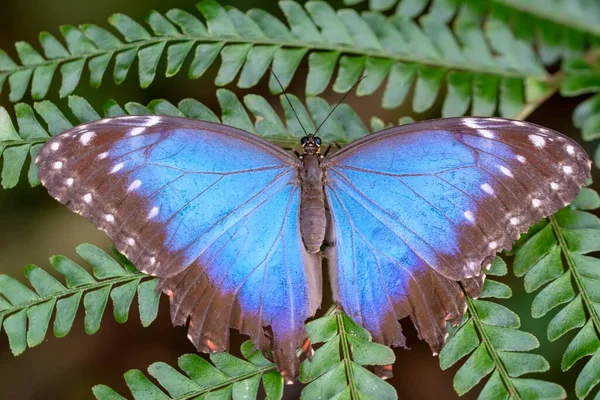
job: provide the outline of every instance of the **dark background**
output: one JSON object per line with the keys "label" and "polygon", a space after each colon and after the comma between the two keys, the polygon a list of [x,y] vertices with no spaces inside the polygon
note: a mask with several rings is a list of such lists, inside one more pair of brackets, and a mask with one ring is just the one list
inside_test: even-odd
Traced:
{"label": "dark background", "polygon": [[[172,328],[169,317],[167,300],[163,296],[158,319],[149,328],[141,328],[135,303],[131,309],[129,321],[121,326],[112,319],[112,304],[108,305],[100,331],[91,337],[84,332],[82,306],[71,332],[66,338],[56,339],[49,330],[45,342],[17,357],[11,355],[5,333],[0,333],[0,399],[71,399],[92,398],[91,387],[100,383],[109,385],[124,395],[129,395],[121,374],[132,368],[144,370],[153,362],[162,361],[175,366],[178,356],[195,351],[186,337],[185,327]],[[103,233],[50,198],[43,187],[31,189],[23,179],[18,188],[6,191],[0,189],[0,272],[24,280],[22,269],[26,264],[36,264],[50,271],[48,256],[62,254],[82,262],[75,252],[75,246],[88,241],[108,250],[111,244]],[[145,1],[125,0],[104,0],[95,4],[73,0],[22,0],[15,2],[3,2],[0,11],[0,47],[17,60],[13,42],[24,40],[39,48],[37,38],[40,31],[48,31],[59,37],[58,25],[92,23],[108,28],[106,20],[112,13],[123,12],[141,22],[152,8],[164,13],[171,8],[180,8],[194,13],[196,0]],[[174,103],[186,97],[196,98],[217,112],[214,81],[219,61],[200,80],[188,81],[185,66],[175,78],[163,78],[165,66],[163,57],[155,81],[149,89],[139,89],[135,64],[124,84],[117,86],[112,81],[112,62],[100,90],[90,89],[89,76],[85,73],[76,94],[84,97],[98,109],[110,97],[121,103],[135,101],[145,104],[153,99],[164,98]],[[396,350],[397,360],[391,382],[402,399],[445,399],[458,398],[451,385],[455,369],[440,371],[437,357],[433,357],[427,345],[418,341],[410,323],[402,323],[409,336],[410,351]],[[522,317],[522,329],[535,334],[541,343],[541,352],[551,364],[551,371],[543,378],[560,383],[571,392],[579,367],[564,374],[560,373],[560,359],[573,334],[567,335],[551,344],[547,341],[545,329],[551,316],[540,320],[532,320],[529,312],[533,296],[524,296],[522,281],[507,277],[514,291],[514,298],[503,302]],[[555,97],[540,108],[529,119],[576,138],[580,135],[571,123],[572,108],[582,99],[566,99]],[[366,123],[373,114],[390,123],[405,115],[423,119],[439,116],[439,103],[427,114],[413,115],[408,105],[392,111],[384,111],[379,107],[381,90],[375,96],[360,99],[351,94],[346,101],[358,111]],[[255,0],[251,2],[227,0],[221,2],[245,10],[252,6],[266,9],[281,17],[275,1]],[[241,95],[251,92],[263,95],[279,110],[279,98],[269,95],[265,78],[258,86],[247,92],[228,86]],[[303,95],[306,64],[305,60],[289,91],[299,95]],[[57,71],[48,99],[54,101],[64,110],[68,101],[57,97],[59,82]],[[0,98],[0,104],[12,112],[12,106],[8,100],[8,89],[6,84]],[[298,383],[294,388],[286,388],[286,398],[298,398],[301,387]],[[339,94],[328,92],[323,95],[332,103],[341,98]],[[235,352],[244,338],[234,334],[232,348]],[[479,387],[461,398],[476,398]],[[322,309],[327,309],[330,303],[327,292]],[[341,7],[341,1],[331,2],[335,7]],[[22,100],[31,104],[31,97]]]}

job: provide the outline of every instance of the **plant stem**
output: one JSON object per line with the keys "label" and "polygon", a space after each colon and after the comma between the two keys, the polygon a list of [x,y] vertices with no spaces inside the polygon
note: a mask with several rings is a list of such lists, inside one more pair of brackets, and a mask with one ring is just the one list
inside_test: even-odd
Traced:
{"label": "plant stem", "polygon": [[521,400],[522,398],[513,383],[502,361],[498,355],[480,320],[476,309],[471,298],[465,293],[465,298],[467,303],[468,311],[485,346],[490,357],[491,357],[504,385],[508,391],[510,399]]}

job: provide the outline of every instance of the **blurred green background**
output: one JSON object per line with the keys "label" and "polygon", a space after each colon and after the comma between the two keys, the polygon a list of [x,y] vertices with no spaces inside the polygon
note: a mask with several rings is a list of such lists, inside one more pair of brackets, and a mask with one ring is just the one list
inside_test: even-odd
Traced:
{"label": "blurred green background", "polygon": [[[91,387],[100,383],[107,384],[123,394],[128,393],[121,374],[132,368],[145,370],[152,362],[163,361],[175,366],[178,355],[194,351],[183,327],[173,328],[170,321],[167,300],[163,297],[158,319],[148,328],[142,328],[134,305],[127,323],[120,325],[115,322],[108,307],[100,332],[92,336],[85,335],[81,308],[71,332],[66,338],[57,339],[49,332],[45,343],[14,358],[10,352],[5,334],[0,334],[0,399],[71,399],[92,398]],[[48,268],[48,256],[60,254],[79,260],[74,247],[87,241],[108,250],[111,244],[103,233],[50,198],[42,186],[31,190],[24,179],[18,188],[8,191],[0,191],[0,272],[23,280],[22,268],[29,263]],[[0,12],[0,47],[16,59],[13,42],[24,40],[39,48],[37,38],[40,31],[48,31],[58,36],[58,25],[92,23],[107,27],[106,19],[113,13],[122,12],[141,22],[152,8],[162,13],[175,6],[194,13],[196,0],[147,1],[121,0],[104,0],[94,4],[73,0],[21,0],[17,2],[3,2]],[[106,77],[100,90],[91,89],[88,84],[89,76],[84,75],[77,93],[98,108],[110,97],[122,104],[127,101],[146,103],[153,99],[164,98],[174,103],[186,97],[196,98],[217,112],[214,81],[219,62],[215,64],[200,80],[188,81],[185,71],[170,80],[160,76],[149,89],[139,89],[135,67],[125,82],[119,87]],[[410,351],[396,350],[397,360],[391,382],[402,399],[449,399],[457,397],[452,387],[452,379],[456,369],[441,371],[436,357],[432,357],[427,345],[418,341],[412,325],[403,320],[403,327],[409,335]],[[560,359],[564,348],[573,336],[568,334],[552,345],[547,341],[545,330],[552,313],[541,321],[529,318],[532,297],[524,294],[521,281],[508,277],[514,292],[513,298],[503,303],[522,316],[522,329],[534,333],[541,342],[541,352],[553,366],[546,379],[560,383],[571,392],[578,367],[565,374],[560,374]],[[571,123],[572,109],[581,99],[553,98],[528,119],[557,130],[575,138],[579,135]],[[390,123],[405,115],[423,119],[439,116],[439,104],[426,114],[415,115],[405,108],[385,112],[378,107],[380,91],[370,98],[358,98],[351,93],[346,101],[358,111],[366,123],[373,114]],[[235,6],[243,10],[253,7],[263,8],[281,17],[275,1],[245,1],[223,0],[222,4]],[[289,91],[302,96],[306,71],[306,59]],[[269,95],[265,79],[250,92],[263,95],[279,110],[279,97]],[[58,81],[55,77],[49,100],[66,107],[66,99],[58,99]],[[298,398],[301,387],[286,388],[286,399]],[[0,96],[0,105],[11,109],[6,89]],[[328,92],[323,96],[332,103],[340,99],[340,94]],[[232,348],[234,353],[244,338],[234,334]],[[479,390],[475,389],[462,398],[475,398]],[[231,86],[240,95],[250,93]],[[333,7],[341,7],[341,1],[332,1]],[[163,74],[165,65],[161,63],[158,74]],[[327,310],[330,299],[322,307]]]}

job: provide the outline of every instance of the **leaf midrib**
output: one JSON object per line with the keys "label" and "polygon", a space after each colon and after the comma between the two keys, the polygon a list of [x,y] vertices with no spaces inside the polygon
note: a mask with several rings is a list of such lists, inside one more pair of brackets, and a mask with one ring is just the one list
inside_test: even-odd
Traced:
{"label": "leaf midrib", "polygon": [[133,281],[140,278],[151,278],[150,276],[140,273],[134,273],[123,276],[102,280],[92,284],[83,285],[69,288],[65,291],[58,292],[47,296],[40,296],[36,293],[38,297],[26,303],[19,304],[7,309],[0,311],[0,319],[23,309],[26,309],[54,299],[58,299],[72,295],[80,292],[91,291],[95,289],[98,289],[104,286],[111,285]]}
{"label": "leaf midrib", "polygon": [[559,225],[558,221],[554,215],[549,217],[554,233],[557,238],[563,254],[567,263],[569,270],[577,287],[578,292],[581,294],[584,305],[593,323],[597,335],[600,337],[600,318],[597,313],[592,301],[588,294],[572,256],[562,232],[563,228]]}
{"label": "leaf midrib", "polygon": [[462,64],[452,62],[443,58],[435,59],[424,57],[416,57],[408,53],[403,54],[349,46],[336,45],[325,43],[313,43],[301,41],[287,41],[270,38],[255,39],[227,36],[216,36],[215,37],[180,35],[154,37],[150,39],[127,43],[112,49],[99,49],[95,52],[85,53],[62,58],[53,58],[41,63],[26,65],[20,65],[11,69],[0,71],[0,74],[11,74],[23,70],[28,70],[54,63],[65,63],[84,58],[90,58],[109,53],[117,53],[138,47],[140,48],[163,42],[180,41],[211,42],[220,42],[228,44],[276,45],[281,47],[298,48],[305,48],[311,51],[331,51],[348,54],[390,59],[395,61],[415,63],[455,70],[461,70],[476,73],[494,74],[505,77],[522,78],[531,77],[545,79],[547,76],[501,68],[479,66],[468,63]]}
{"label": "leaf midrib", "polygon": [[519,11],[530,14],[541,19],[556,23],[558,24],[596,36],[600,36],[600,25],[595,25],[581,19],[572,18],[569,14],[560,12],[556,13],[546,12],[547,8],[535,7],[529,6],[523,2],[512,0],[492,0],[498,3],[503,4],[516,10]]}
{"label": "leaf midrib", "polygon": [[468,311],[474,323],[483,343],[485,346],[495,366],[498,371],[502,381],[509,393],[509,397],[521,400],[522,398],[514,385],[510,376],[491,341],[484,327],[482,322],[479,318],[477,311],[473,303],[473,299],[469,295],[465,293],[465,297],[468,307]]}

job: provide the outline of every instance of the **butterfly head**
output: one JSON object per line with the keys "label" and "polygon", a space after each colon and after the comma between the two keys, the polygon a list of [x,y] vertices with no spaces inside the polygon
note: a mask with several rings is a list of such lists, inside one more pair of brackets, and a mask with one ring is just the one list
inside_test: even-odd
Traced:
{"label": "butterfly head", "polygon": [[320,150],[321,143],[322,143],[321,139],[313,134],[309,134],[301,139],[301,144],[303,148],[305,154],[310,155],[318,154]]}

